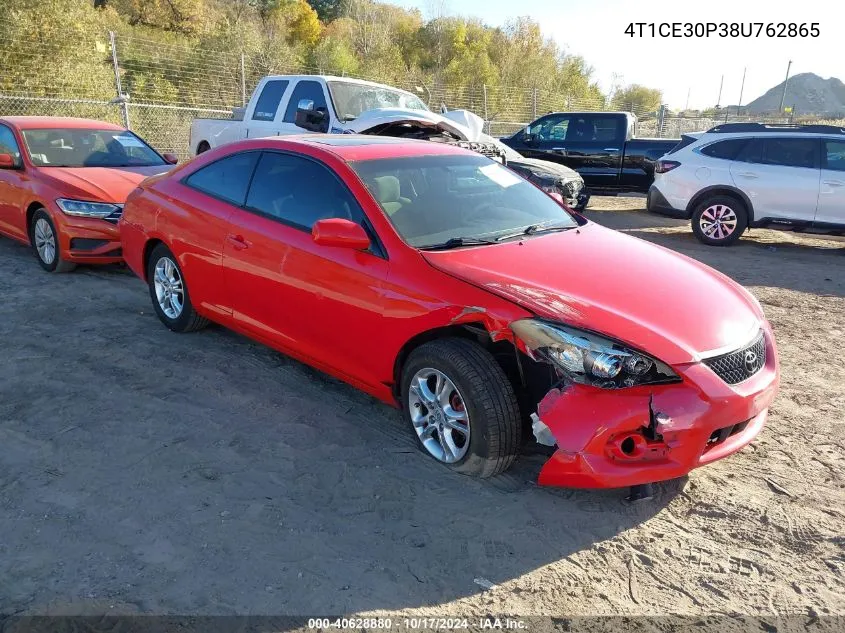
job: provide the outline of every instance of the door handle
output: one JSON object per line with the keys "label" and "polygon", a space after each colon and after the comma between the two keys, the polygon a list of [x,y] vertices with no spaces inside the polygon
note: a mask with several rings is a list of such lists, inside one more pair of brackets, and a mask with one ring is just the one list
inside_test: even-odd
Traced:
{"label": "door handle", "polygon": [[822,182],[826,185],[833,187],[840,187],[845,186],[845,185],[842,181],[834,180],[827,180]]}
{"label": "door handle", "polygon": [[756,174],[752,172],[743,172],[738,174],[739,176],[750,179],[754,179],[758,178],[757,174]]}
{"label": "door handle", "polygon": [[560,152],[562,155],[566,156],[567,152],[566,148],[562,147],[554,147],[553,146],[552,151]]}
{"label": "door handle", "polygon": [[240,235],[229,234],[227,237],[227,241],[237,250],[242,250],[250,247],[252,243],[248,241]]}

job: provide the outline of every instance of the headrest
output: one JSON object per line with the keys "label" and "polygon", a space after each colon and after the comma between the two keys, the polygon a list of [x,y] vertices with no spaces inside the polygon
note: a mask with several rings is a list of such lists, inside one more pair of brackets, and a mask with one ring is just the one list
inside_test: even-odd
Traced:
{"label": "headrest", "polygon": [[397,202],[400,198],[400,183],[398,177],[388,175],[374,178],[374,194],[377,200],[381,203]]}

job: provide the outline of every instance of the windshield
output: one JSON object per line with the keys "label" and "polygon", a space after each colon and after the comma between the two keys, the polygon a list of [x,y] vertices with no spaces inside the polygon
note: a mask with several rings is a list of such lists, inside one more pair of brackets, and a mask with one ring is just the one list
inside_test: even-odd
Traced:
{"label": "windshield", "polygon": [[355,162],[351,164],[404,240],[416,248],[434,247],[459,238],[466,240],[504,238],[522,234],[527,228],[546,225],[565,228],[578,226],[576,220],[549,196],[505,167],[481,155],[438,155],[381,159]]}
{"label": "windshield", "polygon": [[129,131],[113,130],[77,129],[37,129],[23,130],[23,135],[31,161],[37,166],[52,167],[103,167],[154,166],[166,164],[164,160],[141,139]]}
{"label": "windshield", "polygon": [[356,118],[363,112],[374,109],[387,108],[403,108],[428,111],[427,106],[417,97],[409,93],[389,88],[341,81],[329,81],[328,85],[338,118],[343,121],[348,121]]}

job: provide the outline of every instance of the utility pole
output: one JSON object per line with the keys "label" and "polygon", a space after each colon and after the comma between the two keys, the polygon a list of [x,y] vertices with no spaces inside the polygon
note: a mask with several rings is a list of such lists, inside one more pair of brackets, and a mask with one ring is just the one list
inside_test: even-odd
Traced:
{"label": "utility pole", "polygon": [[691,86],[688,90],[688,96],[687,94],[686,104],[684,109],[686,112],[689,108],[689,102],[691,91]]}
{"label": "utility pole", "polygon": [[792,61],[790,60],[788,64],[782,95],[780,103],[779,112],[782,112],[783,110],[785,98],[788,82]]}
{"label": "utility pole", "polygon": [[719,92],[719,96],[718,96],[716,108],[720,108],[722,89],[723,89],[724,75],[722,75],[721,78]]}
{"label": "utility pole", "polygon": [[746,74],[747,68],[744,68],[742,81],[740,94],[739,101],[737,108],[737,113],[738,115],[742,104],[742,100],[743,96],[745,79],[746,79]]}

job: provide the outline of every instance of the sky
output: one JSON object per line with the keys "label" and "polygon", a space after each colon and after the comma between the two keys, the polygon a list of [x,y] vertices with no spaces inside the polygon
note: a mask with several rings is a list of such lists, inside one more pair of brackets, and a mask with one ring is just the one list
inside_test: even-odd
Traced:
{"label": "sky", "polygon": [[[739,103],[744,68],[748,68],[741,103],[746,104],[784,80],[789,60],[793,61],[789,75],[812,72],[825,78],[833,76],[845,81],[845,56],[843,50],[845,3],[840,0],[708,0],[702,3],[679,0],[637,2],[616,0],[390,0],[395,5],[418,8],[426,19],[444,8],[446,14],[478,17],[488,25],[499,26],[515,16],[527,15],[539,23],[545,35],[555,40],[566,53],[583,56],[594,71],[593,76],[604,92],[609,91],[616,74],[623,85],[637,83],[662,90],[665,102],[673,109],[693,108],[700,109],[718,105],[721,78],[724,74],[720,106]],[[638,23],[797,23],[818,23],[819,37],[786,38],[691,38],[651,37],[650,32],[641,38],[626,35],[625,30],[631,22]]]}

